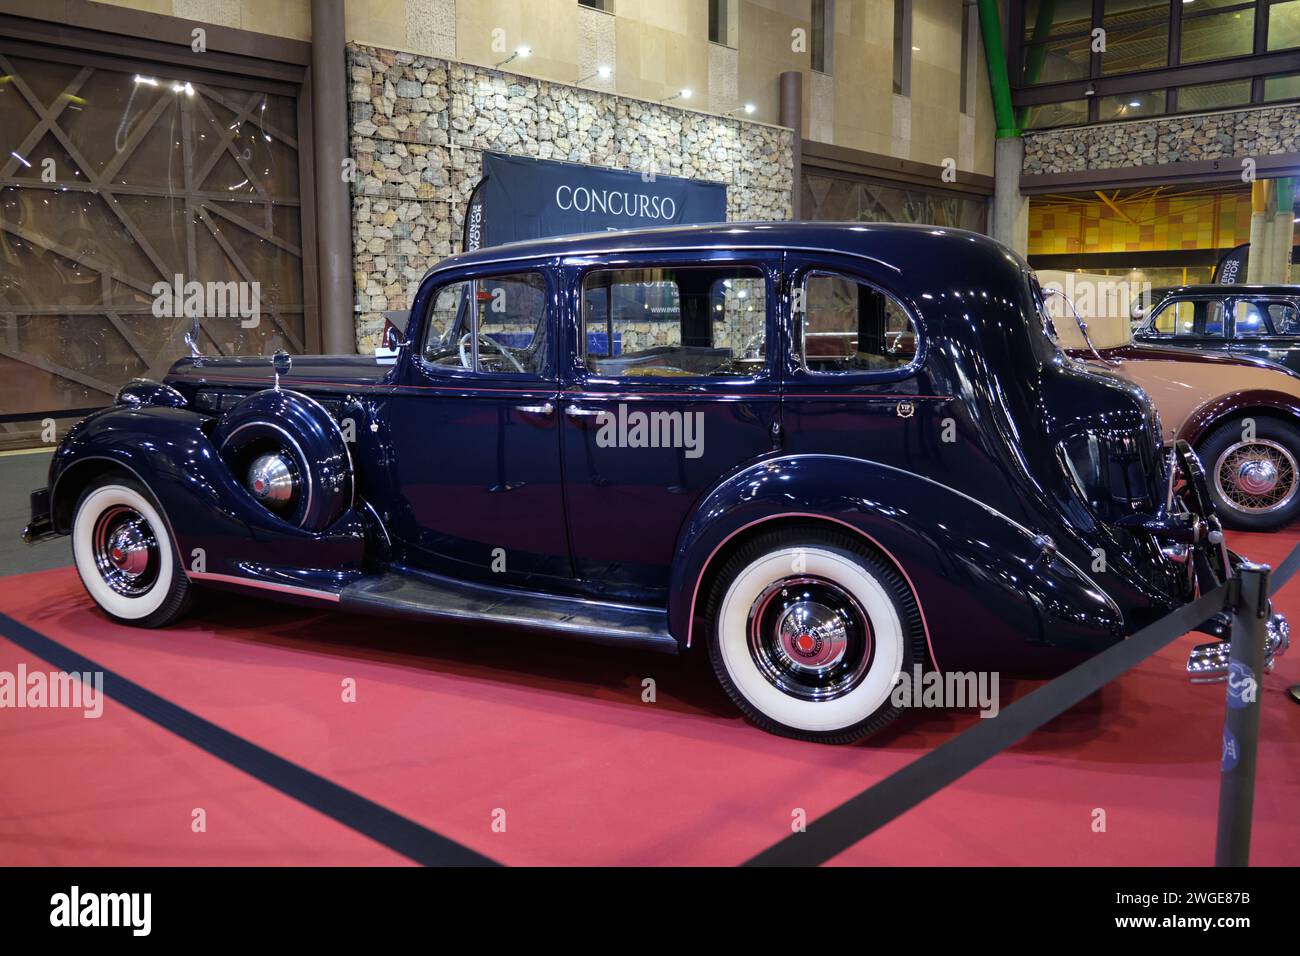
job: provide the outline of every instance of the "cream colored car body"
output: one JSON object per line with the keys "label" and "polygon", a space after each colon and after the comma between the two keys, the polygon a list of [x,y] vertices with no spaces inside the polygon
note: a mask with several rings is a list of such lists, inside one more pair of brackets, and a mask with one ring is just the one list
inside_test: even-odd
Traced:
{"label": "cream colored car body", "polygon": [[1300,416],[1300,378],[1284,368],[1259,360],[1222,354],[1130,345],[1099,349],[1102,362],[1088,350],[1070,350],[1075,357],[1117,373],[1141,386],[1159,411],[1165,443],[1182,437],[1194,444],[1219,422],[1255,412]]}

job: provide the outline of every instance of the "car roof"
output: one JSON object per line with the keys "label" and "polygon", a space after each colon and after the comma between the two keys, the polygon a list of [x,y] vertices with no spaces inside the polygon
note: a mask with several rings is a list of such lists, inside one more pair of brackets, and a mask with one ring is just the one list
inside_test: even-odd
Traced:
{"label": "car roof", "polygon": [[[779,221],[775,222],[735,222],[599,232],[518,241],[451,256],[439,262],[435,269],[545,257],[577,255],[600,255],[624,252],[729,249],[780,249],[834,252],[874,259],[902,272],[902,266],[891,253],[891,245],[903,235],[933,246],[934,256],[972,243],[1022,262],[1013,252],[983,234],[950,227],[886,223],[844,222]],[[935,260],[915,263],[931,268]]]}
{"label": "car roof", "polygon": [[1204,285],[1187,285],[1171,287],[1160,287],[1152,290],[1153,296],[1165,297],[1175,295],[1201,295],[1205,296],[1255,294],[1300,296],[1300,285],[1294,284],[1206,284]]}

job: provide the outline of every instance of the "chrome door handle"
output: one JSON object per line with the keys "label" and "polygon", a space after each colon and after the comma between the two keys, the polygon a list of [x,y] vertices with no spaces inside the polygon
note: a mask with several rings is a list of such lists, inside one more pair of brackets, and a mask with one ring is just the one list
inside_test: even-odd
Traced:
{"label": "chrome door handle", "polygon": [[539,405],[524,405],[516,406],[516,411],[527,414],[546,416],[551,415],[554,411],[554,405],[549,401]]}
{"label": "chrome door handle", "polygon": [[594,418],[606,413],[602,410],[594,409],[582,408],[574,406],[567,406],[564,412],[569,416],[575,418]]}

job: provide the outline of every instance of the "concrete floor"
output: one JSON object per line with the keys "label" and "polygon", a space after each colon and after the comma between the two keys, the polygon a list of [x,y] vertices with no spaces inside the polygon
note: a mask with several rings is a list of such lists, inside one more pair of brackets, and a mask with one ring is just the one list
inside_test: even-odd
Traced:
{"label": "concrete floor", "polygon": [[0,576],[43,570],[72,564],[69,539],[62,537],[31,546],[24,544],[19,536],[30,517],[29,491],[45,486],[52,451],[42,451],[33,453],[9,453],[0,455]]}

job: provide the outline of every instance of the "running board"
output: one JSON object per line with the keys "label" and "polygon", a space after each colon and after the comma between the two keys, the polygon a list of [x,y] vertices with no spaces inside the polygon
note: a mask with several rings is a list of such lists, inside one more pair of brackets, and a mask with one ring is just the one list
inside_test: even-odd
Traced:
{"label": "running board", "polygon": [[666,611],[661,609],[615,605],[571,597],[495,588],[447,579],[388,572],[378,576],[359,580],[345,587],[340,594],[339,609],[403,618],[460,622],[471,621],[525,628],[596,643],[638,646],[671,653],[678,652],[678,643],[668,632]]}

